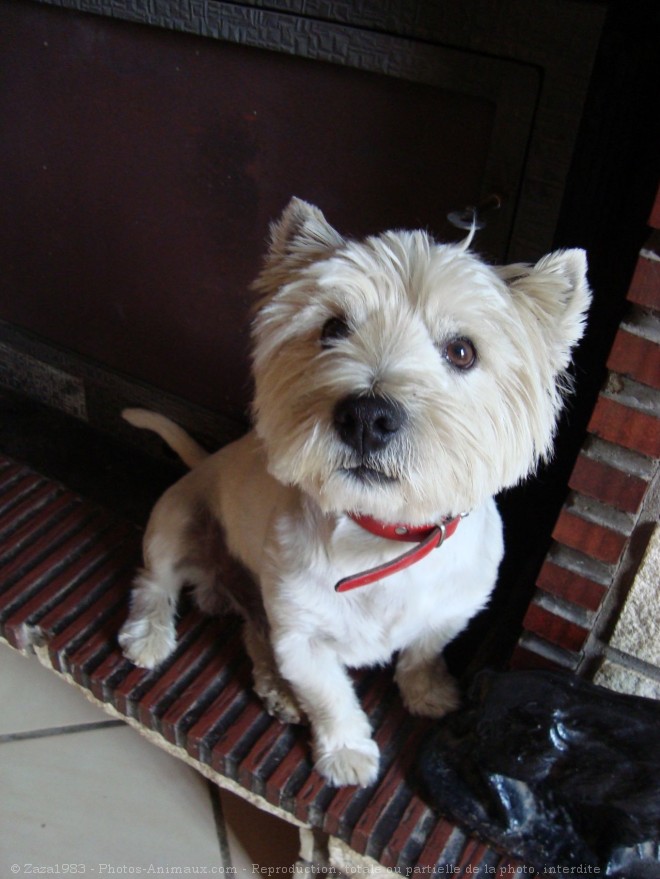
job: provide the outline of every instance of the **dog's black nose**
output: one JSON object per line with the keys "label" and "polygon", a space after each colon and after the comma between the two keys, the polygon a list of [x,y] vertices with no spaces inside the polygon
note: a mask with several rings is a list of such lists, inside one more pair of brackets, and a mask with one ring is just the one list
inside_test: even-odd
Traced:
{"label": "dog's black nose", "polygon": [[375,395],[360,396],[351,395],[339,401],[334,410],[334,422],[336,430],[343,442],[363,456],[382,450],[398,432],[405,422],[405,412],[401,406],[381,396]]}

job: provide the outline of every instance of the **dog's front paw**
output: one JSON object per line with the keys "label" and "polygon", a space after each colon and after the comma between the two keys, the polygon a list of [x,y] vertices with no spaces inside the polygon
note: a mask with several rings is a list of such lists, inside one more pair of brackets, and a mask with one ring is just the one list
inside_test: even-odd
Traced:
{"label": "dog's front paw", "polygon": [[362,739],[336,748],[319,755],[315,767],[320,774],[331,784],[335,786],[356,785],[365,787],[375,782],[378,774],[379,764],[379,752],[376,743],[371,739]]}
{"label": "dog's front paw", "polygon": [[173,651],[176,645],[176,634],[174,626],[168,626],[156,625],[145,619],[129,619],[124,625],[119,633],[118,640],[123,652],[124,656],[137,666],[147,669],[153,669],[166,659]]}
{"label": "dog's front paw", "polygon": [[460,693],[457,685],[453,678],[445,671],[437,669],[432,671],[425,667],[415,670],[410,670],[404,674],[397,675],[397,681],[404,704],[408,711],[413,715],[437,719],[458,708],[460,704]]}
{"label": "dog's front paw", "polygon": [[264,704],[265,709],[271,717],[275,717],[283,723],[304,723],[306,719],[290,686],[277,671],[274,666],[262,660],[254,665],[252,669],[252,677],[254,684],[254,691]]}
{"label": "dog's front paw", "polygon": [[298,724],[305,722],[305,717],[297,702],[293,693],[282,679],[276,679],[274,675],[263,675],[258,678],[255,677],[254,690],[263,702],[267,713],[284,723]]}

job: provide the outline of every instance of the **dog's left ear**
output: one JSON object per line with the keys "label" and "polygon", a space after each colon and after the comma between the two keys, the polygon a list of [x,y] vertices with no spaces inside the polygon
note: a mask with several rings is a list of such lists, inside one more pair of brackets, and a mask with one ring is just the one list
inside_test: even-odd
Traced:
{"label": "dog's left ear", "polygon": [[271,224],[269,248],[265,258],[263,269],[252,286],[256,291],[267,296],[274,294],[281,286],[289,281],[297,270],[333,252],[343,243],[342,237],[327,221],[321,211],[310,203],[294,197],[288,204],[278,220]]}
{"label": "dog's left ear", "polygon": [[591,293],[587,279],[587,261],[585,252],[579,248],[552,252],[544,257],[532,267],[518,266],[508,266],[503,269],[501,276],[508,284],[523,319],[531,322],[530,329],[546,344],[552,367],[555,372],[560,372],[568,368],[572,349],[582,337],[591,300]]}

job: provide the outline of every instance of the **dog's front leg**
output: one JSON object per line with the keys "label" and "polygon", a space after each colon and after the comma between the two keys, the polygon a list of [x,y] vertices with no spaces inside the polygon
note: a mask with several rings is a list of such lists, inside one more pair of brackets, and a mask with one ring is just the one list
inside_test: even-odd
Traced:
{"label": "dog's front leg", "polygon": [[371,728],[367,717],[361,708],[349,677],[334,650],[330,647],[297,635],[288,634],[274,640],[275,655],[282,675],[291,685],[311,724],[314,744],[315,767],[331,784],[367,786],[375,781],[378,772],[379,754],[377,746],[371,737]]}
{"label": "dog's front leg", "polygon": [[[460,702],[458,687],[447,669],[442,653],[443,648],[452,639],[454,632],[447,634],[430,633],[415,641],[400,652],[396,667],[395,679],[407,710],[414,715],[437,718],[457,708]],[[461,626],[455,630],[460,631]]]}
{"label": "dog's front leg", "polygon": [[257,625],[246,621],[243,630],[243,641],[252,662],[252,670],[254,689],[256,693],[262,700],[268,713],[285,723],[299,723],[303,720],[300,709],[288,683],[279,672],[270,641]]}

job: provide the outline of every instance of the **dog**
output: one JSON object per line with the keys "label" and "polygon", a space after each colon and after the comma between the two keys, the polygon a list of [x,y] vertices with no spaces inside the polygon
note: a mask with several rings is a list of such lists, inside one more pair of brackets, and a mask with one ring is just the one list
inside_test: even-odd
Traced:
{"label": "dog", "polygon": [[[316,207],[294,198],[271,228],[270,246],[254,286],[258,299],[253,325],[254,427],[247,435],[210,456],[176,424],[155,413],[133,409],[123,412],[129,423],[158,432],[192,469],[156,503],[144,537],[144,567],[136,579],[129,616],[118,637],[126,657],[140,667],[155,668],[175,647],[174,614],[183,583],[193,586],[201,609],[213,613],[232,606],[244,617],[244,641],[253,665],[254,688],[270,713],[287,722],[310,722],[316,770],[332,785],[371,785],[378,776],[379,752],[346,670],[388,663],[396,654],[395,677],[405,706],[413,714],[437,718],[459,706],[459,694],[442,658],[443,649],[489,601],[503,553],[502,523],[492,496],[524,479],[550,454],[558,415],[570,384],[567,374],[573,348],[582,335],[590,300],[585,253],[577,249],[552,252],[534,265],[489,266],[469,249],[470,237],[460,244],[439,244],[424,231],[394,231],[356,241],[343,238]],[[236,577],[237,565],[251,576]]]}

